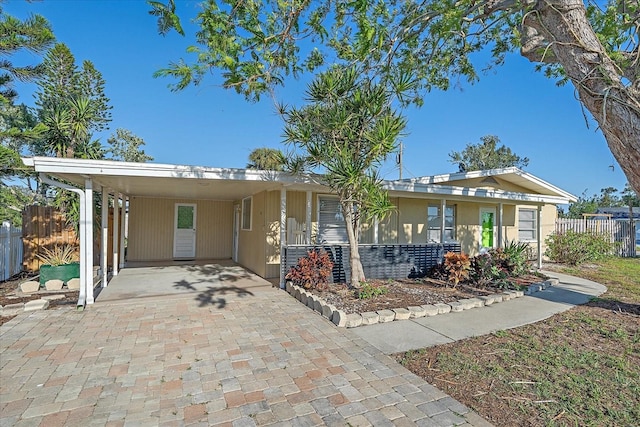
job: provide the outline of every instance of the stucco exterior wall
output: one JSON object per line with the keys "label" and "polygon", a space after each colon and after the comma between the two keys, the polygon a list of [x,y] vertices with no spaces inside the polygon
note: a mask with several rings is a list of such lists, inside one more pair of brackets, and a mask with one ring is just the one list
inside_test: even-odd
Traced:
{"label": "stucco exterior wall", "polygon": [[379,221],[378,230],[379,236],[379,244],[394,244],[398,243],[398,238],[399,234],[398,232],[399,214],[397,208],[399,204],[399,198],[391,198],[390,200],[396,208],[388,217],[381,221]]}
{"label": "stucco exterior wall", "polygon": [[127,260],[132,261],[160,261],[173,259],[174,220],[176,203],[196,204],[196,259],[231,259],[232,244],[233,205],[231,201],[198,200],[180,199],[163,199],[132,197],[129,204],[129,228],[127,246]]}
{"label": "stucco exterior wall", "polygon": [[398,236],[397,243],[401,244],[422,243],[427,243],[427,207],[430,201],[419,199],[399,199],[397,211],[398,211]]}

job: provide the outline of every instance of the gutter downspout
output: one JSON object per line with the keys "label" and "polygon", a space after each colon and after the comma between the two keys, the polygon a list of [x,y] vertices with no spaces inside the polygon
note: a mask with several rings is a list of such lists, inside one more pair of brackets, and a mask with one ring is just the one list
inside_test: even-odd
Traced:
{"label": "gutter downspout", "polygon": [[41,181],[50,185],[77,193],[79,195],[80,205],[80,222],[79,226],[80,242],[80,282],[79,299],[77,303],[77,309],[83,310],[86,304],[87,280],[87,273],[86,244],[86,226],[85,207],[86,201],[84,191],[70,185],[56,181],[50,178],[45,174],[41,172],[39,175]]}

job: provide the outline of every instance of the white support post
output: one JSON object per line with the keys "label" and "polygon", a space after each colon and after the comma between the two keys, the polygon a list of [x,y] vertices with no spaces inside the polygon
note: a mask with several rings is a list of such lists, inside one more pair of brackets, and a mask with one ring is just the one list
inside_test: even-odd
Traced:
{"label": "white support post", "polygon": [[280,288],[284,289],[285,285],[284,280],[284,266],[283,266],[286,243],[286,225],[287,221],[286,210],[286,200],[287,202],[286,187],[281,187],[280,198],[280,261],[281,265],[280,270]]}
{"label": "white support post", "polygon": [[122,204],[120,212],[120,242],[119,249],[120,247],[119,254],[119,269],[122,269],[124,267],[125,259],[125,250],[124,252],[125,244],[126,218],[126,208],[127,196],[123,195],[122,200]]}
{"label": "white support post", "polygon": [[499,203],[498,210],[498,234],[497,238],[498,242],[498,248],[502,248],[504,247],[503,238],[503,203]]}
{"label": "white support post", "polygon": [[86,224],[85,229],[85,239],[87,243],[85,247],[86,253],[86,300],[87,304],[94,304],[94,293],[93,250],[94,243],[93,234],[93,212],[94,208],[93,203],[93,196],[92,179],[85,179],[85,192],[86,196],[85,205],[85,220]]}
{"label": "white support post", "polygon": [[119,253],[118,249],[119,245],[119,203],[120,193],[116,192],[114,195],[113,222],[113,232],[112,249],[113,271],[113,275],[114,277],[118,275],[119,267]]}
{"label": "white support post", "polygon": [[86,255],[86,248],[87,244],[86,237],[86,192],[81,190],[80,205],[79,231],[80,239],[80,261],[79,259],[80,281],[79,298],[77,306],[84,308],[87,301],[86,294],[88,278],[86,274],[87,270],[86,266],[87,262]]}
{"label": "white support post", "polygon": [[440,243],[443,244],[445,243],[445,237],[446,215],[446,199],[442,199],[441,202],[440,212],[441,216],[441,224],[440,228],[441,230],[440,239]]}
{"label": "white support post", "polygon": [[312,229],[311,225],[312,211],[312,192],[307,190],[306,195],[306,213],[305,211],[306,216],[305,220],[306,222],[305,237],[305,244],[310,246],[311,242],[311,237]]}
{"label": "white support post", "polygon": [[102,197],[101,202],[102,206],[101,225],[101,251],[100,255],[101,277],[102,275],[101,284],[102,288],[107,287],[108,273],[108,217],[109,211],[108,198],[109,194],[107,189],[103,187],[102,190]]}
{"label": "white support post", "polygon": [[537,234],[536,238],[537,242],[538,261],[537,265],[539,269],[542,268],[542,237],[541,210],[541,206],[538,206],[536,210],[536,216]]}
{"label": "white support post", "polygon": [[375,244],[379,244],[379,220],[377,216],[374,218],[373,231],[373,243]]}

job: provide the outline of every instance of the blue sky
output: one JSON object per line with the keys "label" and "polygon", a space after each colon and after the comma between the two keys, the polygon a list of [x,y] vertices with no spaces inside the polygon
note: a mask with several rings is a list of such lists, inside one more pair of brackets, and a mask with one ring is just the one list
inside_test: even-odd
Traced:
{"label": "blue sky", "polygon": [[[164,37],[157,35],[156,22],[144,0],[48,0],[32,3],[21,0],[10,0],[2,5],[6,12],[22,19],[30,13],[39,13],[50,21],[58,41],[65,43],[72,51],[79,65],[83,60],[91,60],[106,80],[106,94],[111,100],[113,120],[110,131],[100,136],[103,143],[116,128],[126,128],[146,141],[145,151],[154,157],[154,162],[223,167],[245,167],[249,153],[258,147],[282,148],[282,123],[270,98],[255,104],[247,103],[242,96],[217,86],[215,77],[180,92],[171,92],[167,87],[171,80],[151,77],[155,71],[180,58],[190,59],[185,50],[193,41],[195,26],[188,24],[198,11],[198,1],[176,0],[187,34],[186,38],[173,34]],[[448,152],[462,150],[469,143],[477,143],[483,135],[496,135],[517,154],[530,159],[527,171],[578,196],[585,192],[589,195],[599,193],[600,189],[611,186],[621,190],[627,181],[608,148],[605,140],[592,119],[588,124],[571,85],[559,88],[554,82],[535,72],[533,64],[515,54],[508,57],[505,65],[481,77],[481,81],[473,85],[463,84],[446,92],[434,92],[427,95],[423,108],[406,111],[409,133],[404,139],[404,178],[457,171],[449,161]],[[290,81],[285,88],[276,90],[277,101],[299,105],[304,86],[301,82]],[[32,105],[35,85],[19,85],[20,101]],[[398,178],[398,171],[389,163],[382,172],[387,179]],[[20,55],[19,61],[38,62],[37,57]]]}

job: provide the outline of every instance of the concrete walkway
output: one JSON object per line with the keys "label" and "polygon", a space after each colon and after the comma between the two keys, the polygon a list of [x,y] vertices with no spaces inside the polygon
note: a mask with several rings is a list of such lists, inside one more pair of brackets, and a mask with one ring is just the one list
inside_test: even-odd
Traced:
{"label": "concrete walkway", "polygon": [[558,279],[560,283],[530,296],[526,296],[505,302],[479,308],[429,317],[373,325],[353,329],[353,333],[366,341],[384,353],[389,354],[443,344],[470,337],[484,335],[500,330],[510,329],[543,320],[555,314],[587,302],[592,298],[605,292],[607,287],[591,281],[554,272],[544,271],[547,276]]}
{"label": "concrete walkway", "polygon": [[[485,426],[489,424],[466,407],[404,368],[351,330],[337,327],[267,282],[257,287],[255,277],[225,277],[229,280],[199,281],[207,274],[201,269],[181,278],[170,274],[163,279],[174,277],[167,288],[183,290],[158,297],[159,287],[143,298],[131,299],[132,288],[120,288],[120,298],[116,298],[118,288],[109,286],[93,305],[82,311],[65,308],[22,314],[0,327],[0,426],[180,426],[184,425],[377,426]],[[162,270],[130,270],[130,283],[158,286]]]}

